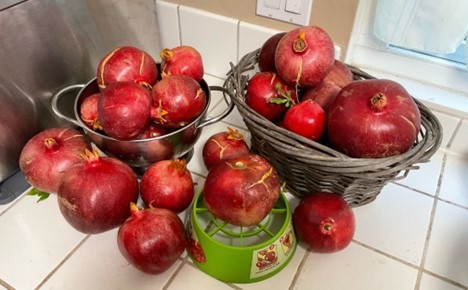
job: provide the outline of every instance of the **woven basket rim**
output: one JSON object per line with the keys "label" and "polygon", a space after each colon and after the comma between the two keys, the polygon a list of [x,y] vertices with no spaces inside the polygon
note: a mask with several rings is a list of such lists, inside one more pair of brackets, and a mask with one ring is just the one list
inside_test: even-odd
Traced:
{"label": "woven basket rim", "polygon": [[[301,148],[301,153],[294,149],[295,157],[301,158],[304,163],[309,162],[322,165],[324,171],[330,170],[335,171],[337,167],[344,172],[357,173],[364,171],[375,171],[388,169],[397,170],[407,170],[417,168],[412,164],[417,163],[428,162],[430,158],[438,149],[441,143],[443,130],[441,124],[432,112],[420,101],[413,97],[421,113],[421,128],[415,145],[404,153],[395,156],[379,158],[354,158],[341,153],[330,147],[303,137],[277,126],[250,108],[244,101],[246,86],[251,74],[255,73],[260,48],[242,56],[237,65],[230,63],[231,68],[228,72],[224,87],[232,93],[235,105],[246,123],[257,132],[263,134],[284,149],[286,154],[290,149]],[[355,79],[374,79],[375,77],[352,65],[346,64],[352,72]]]}

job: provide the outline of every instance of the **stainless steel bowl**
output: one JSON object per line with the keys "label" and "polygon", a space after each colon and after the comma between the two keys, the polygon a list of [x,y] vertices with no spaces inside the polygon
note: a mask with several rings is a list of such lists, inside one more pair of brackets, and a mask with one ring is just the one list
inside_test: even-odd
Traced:
{"label": "stainless steel bowl", "polygon": [[[159,160],[181,158],[187,158],[190,154],[204,127],[219,121],[228,115],[232,110],[234,105],[230,98],[226,96],[231,94],[225,88],[217,86],[209,86],[203,79],[200,84],[206,95],[207,101],[204,109],[201,115],[189,124],[181,128],[164,135],[156,137],[144,139],[139,139],[124,141],[113,138],[95,131],[85,125],[80,116],[80,106],[84,99],[92,94],[99,92],[96,78],[85,84],[78,84],[65,87],[53,95],[51,105],[53,111],[58,117],[68,121],[77,126],[82,128],[89,137],[92,142],[106,155],[113,156],[123,161],[138,171],[143,171],[151,164]],[[207,113],[211,100],[211,91],[221,91],[228,106],[221,114],[213,117],[207,117]],[[59,107],[59,99],[65,95],[70,96],[70,91],[79,90],[74,101],[74,119],[63,113]]]}

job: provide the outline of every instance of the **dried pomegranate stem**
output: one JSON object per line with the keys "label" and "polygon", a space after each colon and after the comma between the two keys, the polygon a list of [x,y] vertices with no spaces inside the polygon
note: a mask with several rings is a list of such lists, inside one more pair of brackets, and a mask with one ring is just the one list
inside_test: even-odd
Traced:
{"label": "dried pomegranate stem", "polygon": [[304,52],[307,48],[308,47],[307,43],[305,39],[305,33],[303,32],[301,32],[298,38],[297,37],[293,43],[293,51],[297,53],[299,53]]}
{"label": "dried pomegranate stem", "polygon": [[81,155],[84,160],[89,163],[93,163],[99,161],[100,159],[100,157],[99,152],[97,148],[95,148],[91,151],[85,148],[85,152],[82,154]]}
{"label": "dried pomegranate stem", "polygon": [[371,105],[373,109],[378,110],[382,110],[387,104],[387,97],[382,93],[376,93],[371,99]]}
{"label": "dried pomegranate stem", "polygon": [[244,136],[236,129],[234,129],[230,127],[228,127],[227,135],[227,139],[232,140],[243,140],[244,138]]}
{"label": "dried pomegranate stem", "polygon": [[136,203],[132,202],[130,204],[130,212],[133,213],[131,214],[136,213],[140,211],[140,208]]}
{"label": "dried pomegranate stem", "polygon": [[167,122],[166,118],[165,117],[168,113],[167,111],[162,108],[162,100],[159,100],[159,106],[157,107],[153,107],[151,110],[151,117],[156,120],[157,120],[158,123],[163,124]]}
{"label": "dried pomegranate stem", "polygon": [[56,140],[57,139],[50,137],[52,138],[47,138],[44,140],[44,144],[46,148],[50,150],[53,149],[58,146],[58,144]]}
{"label": "dried pomegranate stem", "polygon": [[327,218],[321,222],[320,226],[320,230],[322,234],[328,235],[332,234],[332,233],[334,229],[334,225],[335,221],[331,218]]}
{"label": "dried pomegranate stem", "polygon": [[164,60],[166,61],[172,59],[173,55],[173,53],[171,49],[167,48],[163,49],[160,53],[160,57]]}
{"label": "dried pomegranate stem", "polygon": [[183,174],[186,168],[186,163],[185,159],[175,159],[171,162],[170,167],[172,168],[176,171],[180,173],[181,174]]}

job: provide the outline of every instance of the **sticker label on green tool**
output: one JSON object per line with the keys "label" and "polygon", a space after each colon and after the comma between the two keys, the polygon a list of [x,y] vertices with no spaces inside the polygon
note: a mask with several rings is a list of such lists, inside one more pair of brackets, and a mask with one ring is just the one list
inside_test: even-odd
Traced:
{"label": "sticker label on green tool", "polygon": [[266,247],[262,249],[257,250],[253,252],[251,268],[250,278],[256,278],[261,277],[275,271],[282,265],[286,263],[290,257],[289,256],[294,252],[293,250],[296,244],[296,241],[294,236],[292,223],[290,222],[283,235],[280,236],[278,240],[275,241]]}

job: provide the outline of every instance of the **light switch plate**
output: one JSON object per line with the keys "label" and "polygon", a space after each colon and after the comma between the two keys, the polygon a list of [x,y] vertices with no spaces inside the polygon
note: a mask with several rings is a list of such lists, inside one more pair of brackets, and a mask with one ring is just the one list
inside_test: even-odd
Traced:
{"label": "light switch plate", "polygon": [[257,0],[257,4],[256,15],[262,16],[278,20],[295,24],[303,26],[309,25],[311,10],[312,12],[312,0]]}

